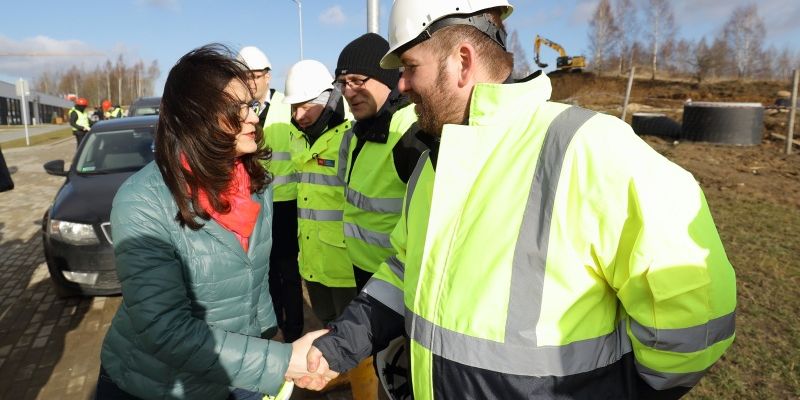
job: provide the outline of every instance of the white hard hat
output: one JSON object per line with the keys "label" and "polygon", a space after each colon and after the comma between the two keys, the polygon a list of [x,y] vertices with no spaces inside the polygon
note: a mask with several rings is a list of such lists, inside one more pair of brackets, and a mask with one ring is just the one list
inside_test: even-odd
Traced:
{"label": "white hard hat", "polygon": [[253,46],[245,46],[238,52],[237,59],[243,62],[250,71],[257,71],[267,69],[271,69],[272,67],[270,62],[266,55],[259,49]]}
{"label": "white hard hat", "polygon": [[[379,64],[384,68],[389,69],[401,67],[399,55],[394,53],[400,48],[419,38],[423,32],[427,31],[428,35],[432,35],[434,31],[449,24],[431,30],[431,25],[437,21],[449,16],[463,16],[496,7],[506,7],[501,16],[504,20],[514,10],[507,0],[395,0],[391,11],[388,34],[390,48]],[[462,24],[469,23],[463,20]]]}
{"label": "white hard hat", "polygon": [[334,78],[324,64],[316,60],[302,60],[293,65],[288,72],[285,87],[285,92],[284,103],[293,104],[299,104],[316,98],[323,92],[327,90],[333,89],[333,82]]}
{"label": "white hard hat", "polygon": [[410,380],[408,374],[410,373],[409,362],[409,357],[406,339],[402,336],[391,341],[387,347],[376,354],[374,361],[378,375],[379,381],[384,392],[389,399],[396,400],[404,400],[413,398],[411,394]]}

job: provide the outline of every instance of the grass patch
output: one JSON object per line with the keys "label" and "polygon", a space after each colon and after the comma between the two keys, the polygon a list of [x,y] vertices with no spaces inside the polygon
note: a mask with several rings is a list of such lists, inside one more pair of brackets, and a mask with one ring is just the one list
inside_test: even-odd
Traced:
{"label": "grass patch", "polygon": [[795,208],[738,195],[733,191],[710,192],[709,202],[729,258],[737,273],[737,301],[736,340],[724,356],[687,397],[693,399],[777,399],[800,398],[800,326],[797,322],[800,300],[799,292],[800,278],[800,212]]}
{"label": "grass patch", "polygon": [[[30,136],[30,142],[31,146],[41,144],[57,141],[65,138],[72,137],[72,131],[70,127],[65,128],[47,133],[33,136]],[[0,145],[4,149],[23,147],[26,147],[26,142],[25,137],[1,143]]]}

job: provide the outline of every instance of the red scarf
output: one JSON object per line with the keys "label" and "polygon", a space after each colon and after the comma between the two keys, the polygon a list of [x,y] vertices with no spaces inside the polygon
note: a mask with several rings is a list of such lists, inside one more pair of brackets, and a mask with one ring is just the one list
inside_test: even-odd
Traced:
{"label": "red scarf", "polygon": [[[230,187],[219,195],[230,204],[230,212],[223,214],[217,212],[211,205],[206,191],[201,190],[198,197],[201,206],[219,224],[234,234],[246,252],[249,246],[249,239],[256,224],[258,215],[260,211],[260,204],[252,200],[250,192],[250,176],[242,163],[237,160],[234,165],[233,176]],[[184,157],[183,166],[190,169]]]}

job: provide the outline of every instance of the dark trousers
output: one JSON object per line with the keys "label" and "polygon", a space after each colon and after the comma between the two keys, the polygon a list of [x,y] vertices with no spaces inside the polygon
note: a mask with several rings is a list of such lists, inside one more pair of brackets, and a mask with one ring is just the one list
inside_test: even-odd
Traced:
{"label": "dark trousers", "polygon": [[78,147],[85,136],[87,132],[83,131],[74,131],[72,132],[76,139],[76,144]]}
{"label": "dark trousers", "polygon": [[359,294],[364,287],[371,278],[373,274],[372,272],[369,272],[354,265],[353,266],[354,275],[356,286],[357,291]]}
{"label": "dark trousers", "polygon": [[302,336],[304,319],[303,308],[302,283],[299,271],[298,259],[299,247],[297,233],[297,207],[295,199],[288,201],[276,201],[273,205],[273,246],[270,256],[269,289],[279,328],[281,329],[285,343],[293,342]]}
{"label": "dark trousers", "polygon": [[[110,377],[101,364],[95,395],[95,400],[142,400],[139,398],[131,395],[124,391],[112,381]],[[264,396],[263,394],[234,387],[226,400],[261,400]]]}
{"label": "dark trousers", "polygon": [[323,326],[326,326],[336,318],[341,315],[350,302],[356,297],[357,293],[354,287],[329,287],[317,282],[306,281],[306,285],[311,303],[312,309],[318,319],[322,322]]}
{"label": "dark trousers", "polygon": [[297,258],[280,258],[270,257],[269,288],[279,328],[283,334],[284,342],[289,343],[294,341],[302,336],[304,323],[302,285]]}
{"label": "dark trousers", "polygon": [[101,364],[95,395],[95,400],[140,400],[139,398],[131,395],[124,391],[112,381],[110,377]]}
{"label": "dark trousers", "polygon": [[6,163],[1,149],[0,150],[0,192],[5,191],[11,190],[15,187],[8,167]]}

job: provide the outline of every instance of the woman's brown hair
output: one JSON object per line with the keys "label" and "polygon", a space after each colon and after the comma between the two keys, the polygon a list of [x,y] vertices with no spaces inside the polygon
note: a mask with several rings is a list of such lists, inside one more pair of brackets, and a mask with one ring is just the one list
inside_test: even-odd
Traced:
{"label": "woman's brown hair", "polygon": [[[253,92],[249,84],[247,67],[237,60],[230,49],[220,44],[209,44],[191,51],[182,57],[170,71],[164,87],[155,139],[155,161],[179,209],[176,219],[181,225],[196,230],[203,226],[202,220],[207,221],[211,215],[199,204],[199,192],[205,192],[212,208],[222,214],[229,212],[231,207],[222,195],[231,185],[236,158],[235,137],[229,131],[238,132],[243,124],[240,115],[243,99],[239,99],[225,91],[230,82],[237,80],[250,90],[250,98],[244,101],[252,100]],[[238,157],[250,176],[250,193],[263,192],[272,179],[259,160],[269,160],[272,151],[264,146],[263,130],[256,128],[255,138],[259,151]]]}

